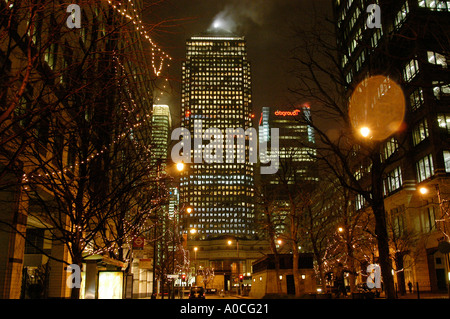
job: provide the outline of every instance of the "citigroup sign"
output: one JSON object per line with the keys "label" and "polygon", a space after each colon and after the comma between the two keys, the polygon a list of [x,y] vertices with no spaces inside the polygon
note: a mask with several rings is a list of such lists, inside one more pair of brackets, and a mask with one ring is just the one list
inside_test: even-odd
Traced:
{"label": "citigroup sign", "polygon": [[282,111],[276,110],[274,114],[277,116],[297,116],[300,112],[301,114],[301,110],[295,109],[297,110],[291,111]]}

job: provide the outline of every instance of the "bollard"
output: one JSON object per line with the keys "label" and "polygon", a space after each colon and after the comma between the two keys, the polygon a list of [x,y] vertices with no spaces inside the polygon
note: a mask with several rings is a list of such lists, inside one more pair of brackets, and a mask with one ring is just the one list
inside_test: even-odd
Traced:
{"label": "bollard", "polygon": [[420,297],[419,284],[420,283],[416,282],[417,297],[417,299],[420,299]]}

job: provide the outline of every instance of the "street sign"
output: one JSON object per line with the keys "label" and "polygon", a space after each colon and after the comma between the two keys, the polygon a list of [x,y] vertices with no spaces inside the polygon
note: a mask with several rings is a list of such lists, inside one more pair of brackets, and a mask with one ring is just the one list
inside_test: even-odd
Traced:
{"label": "street sign", "polygon": [[133,244],[133,249],[140,249],[140,250],[144,248],[144,244],[145,242],[143,237],[138,237],[134,239]]}
{"label": "street sign", "polygon": [[178,275],[176,274],[168,274],[167,277],[169,279],[176,279],[174,280],[178,279]]}

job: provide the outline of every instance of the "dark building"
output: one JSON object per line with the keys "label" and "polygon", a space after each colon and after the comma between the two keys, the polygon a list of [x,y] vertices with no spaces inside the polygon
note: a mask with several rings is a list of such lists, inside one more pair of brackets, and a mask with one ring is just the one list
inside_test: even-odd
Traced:
{"label": "dark building", "polygon": [[[280,294],[295,295],[295,282],[293,272],[293,254],[278,254],[278,258],[279,268],[277,273],[275,263],[275,256],[272,254],[268,254],[253,263],[252,285],[250,295],[253,298],[259,298],[276,294]],[[316,293],[316,279],[314,274],[313,259],[313,254],[307,253],[302,253],[299,255],[298,266],[300,290],[303,294]],[[280,291],[276,288],[279,287]]]}
{"label": "dark building", "polygon": [[[259,137],[260,141],[269,145],[273,128],[278,129],[278,137],[279,143],[278,147],[279,171],[288,168],[292,185],[296,181],[317,180],[317,175],[314,169],[315,156],[316,154],[314,132],[311,126],[307,125],[304,118],[310,119],[310,106],[305,104],[295,108],[283,107],[263,107],[259,124]],[[270,183],[277,185],[277,181],[276,174],[268,174],[265,178],[270,180]],[[261,158],[261,162],[268,160]]]}
{"label": "dark building", "polygon": [[[404,95],[405,105],[404,122],[400,130],[386,137],[381,144],[382,161],[394,157],[399,158],[385,170],[384,180],[385,207],[388,214],[388,224],[392,225],[391,238],[399,238],[406,233],[419,235],[416,243],[409,246],[402,259],[403,266],[393,263],[394,268],[400,271],[395,279],[400,288],[408,281],[418,282],[422,290],[437,290],[446,288],[449,263],[448,256],[438,250],[438,241],[449,240],[448,223],[444,221],[450,169],[450,147],[449,143],[450,123],[449,115],[450,89],[449,63],[450,5],[449,1],[413,0],[385,1],[334,0],[333,5],[335,16],[340,65],[345,77],[349,98],[358,82],[376,75],[382,75],[401,86]],[[380,15],[375,14],[368,20],[367,7],[373,3],[377,4]],[[360,179],[370,172],[370,165],[354,173]],[[429,191],[427,195],[422,195],[418,190],[425,186]],[[355,204],[359,210],[364,203],[358,199]]]}

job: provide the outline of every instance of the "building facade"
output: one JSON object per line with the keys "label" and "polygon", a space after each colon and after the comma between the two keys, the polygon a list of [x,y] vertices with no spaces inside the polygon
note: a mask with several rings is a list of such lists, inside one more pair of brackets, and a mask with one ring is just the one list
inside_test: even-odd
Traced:
{"label": "building facade", "polygon": [[[159,63],[156,59],[148,60],[143,48],[149,45],[141,29],[128,22],[133,19],[139,21],[137,12],[142,8],[142,1],[115,6],[111,3],[87,2],[67,13],[68,5],[46,0],[23,8],[18,2],[8,1],[0,4],[2,15],[15,21],[10,25],[1,24],[2,34],[6,35],[0,41],[0,63],[4,70],[0,82],[2,94],[1,110],[13,109],[0,123],[2,135],[11,137],[7,143],[3,143],[0,158],[2,174],[0,193],[1,220],[0,243],[5,247],[0,254],[0,297],[8,299],[23,298],[65,298],[78,296],[82,298],[122,297],[123,288],[117,295],[118,287],[112,287],[105,278],[125,278],[125,270],[130,260],[127,256],[128,245],[122,240],[129,236],[118,235],[118,230],[124,228],[113,226],[114,222],[130,222],[129,216],[137,216],[143,207],[135,201],[139,196],[131,186],[117,198],[123,205],[123,211],[117,206],[113,208],[114,216],[108,213],[107,204],[96,212],[103,214],[105,234],[93,231],[73,218],[78,197],[85,207],[78,211],[79,220],[99,221],[99,215],[93,214],[93,193],[99,202],[112,199],[111,186],[120,192],[120,185],[137,185],[150,175],[144,162],[138,160],[148,155],[146,147],[151,143],[151,122],[148,118],[152,108],[153,81],[156,76],[152,67]],[[76,264],[82,272],[82,286],[79,293],[67,284],[68,264]],[[127,58],[136,57],[142,64]],[[149,222],[141,220],[141,227]],[[36,13],[30,17],[29,9]],[[108,32],[119,28],[120,32]],[[122,287],[123,281],[117,283]]]}
{"label": "building facade", "polygon": [[[411,0],[389,1],[333,1],[339,51],[339,62],[344,75],[349,96],[360,81],[376,75],[382,75],[402,86],[405,103],[404,122],[400,130],[381,141],[380,152],[384,161],[396,158],[384,173],[384,193],[393,260],[393,267],[396,272],[395,280],[400,290],[404,290],[405,282],[419,283],[419,289],[432,291],[445,290],[448,284],[449,260],[448,254],[438,248],[440,241],[449,241],[448,222],[448,180],[450,171],[449,160],[449,135],[447,114],[450,98],[449,67],[449,38],[450,4],[445,1]],[[370,17],[365,12],[371,3],[378,6]],[[408,243],[406,248],[394,248],[399,239]],[[357,173],[359,178],[364,178],[364,172],[370,173],[370,166]],[[425,196],[418,191],[425,186],[429,191]],[[356,200],[357,209],[363,207],[361,200]]]}
{"label": "building facade", "polygon": [[[314,132],[311,126],[307,125],[305,119],[310,120],[310,106],[306,104],[296,107],[263,107],[259,123],[259,138],[262,143],[267,143],[271,140],[272,128],[278,129],[278,138],[279,142],[277,154],[272,154],[277,156],[281,167],[285,170],[289,167],[291,176],[291,183],[296,182],[293,180],[317,180],[317,175],[314,171],[314,164],[316,154]],[[265,175],[273,185],[277,184],[276,177],[277,174]],[[260,158],[262,162],[267,159]]]}
{"label": "building facade", "polygon": [[[249,239],[253,237],[252,222],[254,218],[254,205],[253,201],[254,185],[254,164],[248,160],[248,137],[244,136],[244,131],[252,127],[251,115],[252,111],[251,80],[250,64],[247,57],[245,37],[239,37],[222,30],[215,29],[189,39],[186,44],[186,59],[182,67],[182,83],[181,126],[190,132],[194,146],[189,157],[191,161],[181,178],[180,189],[180,205],[191,205],[195,211],[189,216],[188,227],[196,230],[196,239],[209,239],[226,235],[230,235]],[[245,138],[246,145],[225,145],[226,129],[240,129],[235,138]],[[215,151],[209,152],[206,141],[196,142],[196,139],[208,138],[219,145]],[[229,146],[235,155],[232,160],[225,160],[225,153]],[[244,148],[244,155],[240,153],[238,148]]]}
{"label": "building facade", "polygon": [[261,165],[269,160],[270,157],[275,156],[278,158],[278,171],[274,174],[262,174],[257,176],[262,195],[270,202],[272,207],[267,209],[273,210],[273,220],[276,234],[281,237],[285,230],[285,220],[290,208],[288,193],[296,194],[295,190],[299,185],[311,182],[312,183],[318,181],[318,174],[315,166],[316,160],[316,154],[314,133],[312,127],[307,124],[305,120],[310,120],[310,106],[306,104],[295,107],[263,107],[259,121],[259,139],[262,144],[269,144],[272,138],[274,133],[273,129],[278,129],[278,150],[271,150],[270,154],[261,154],[260,159]]}

